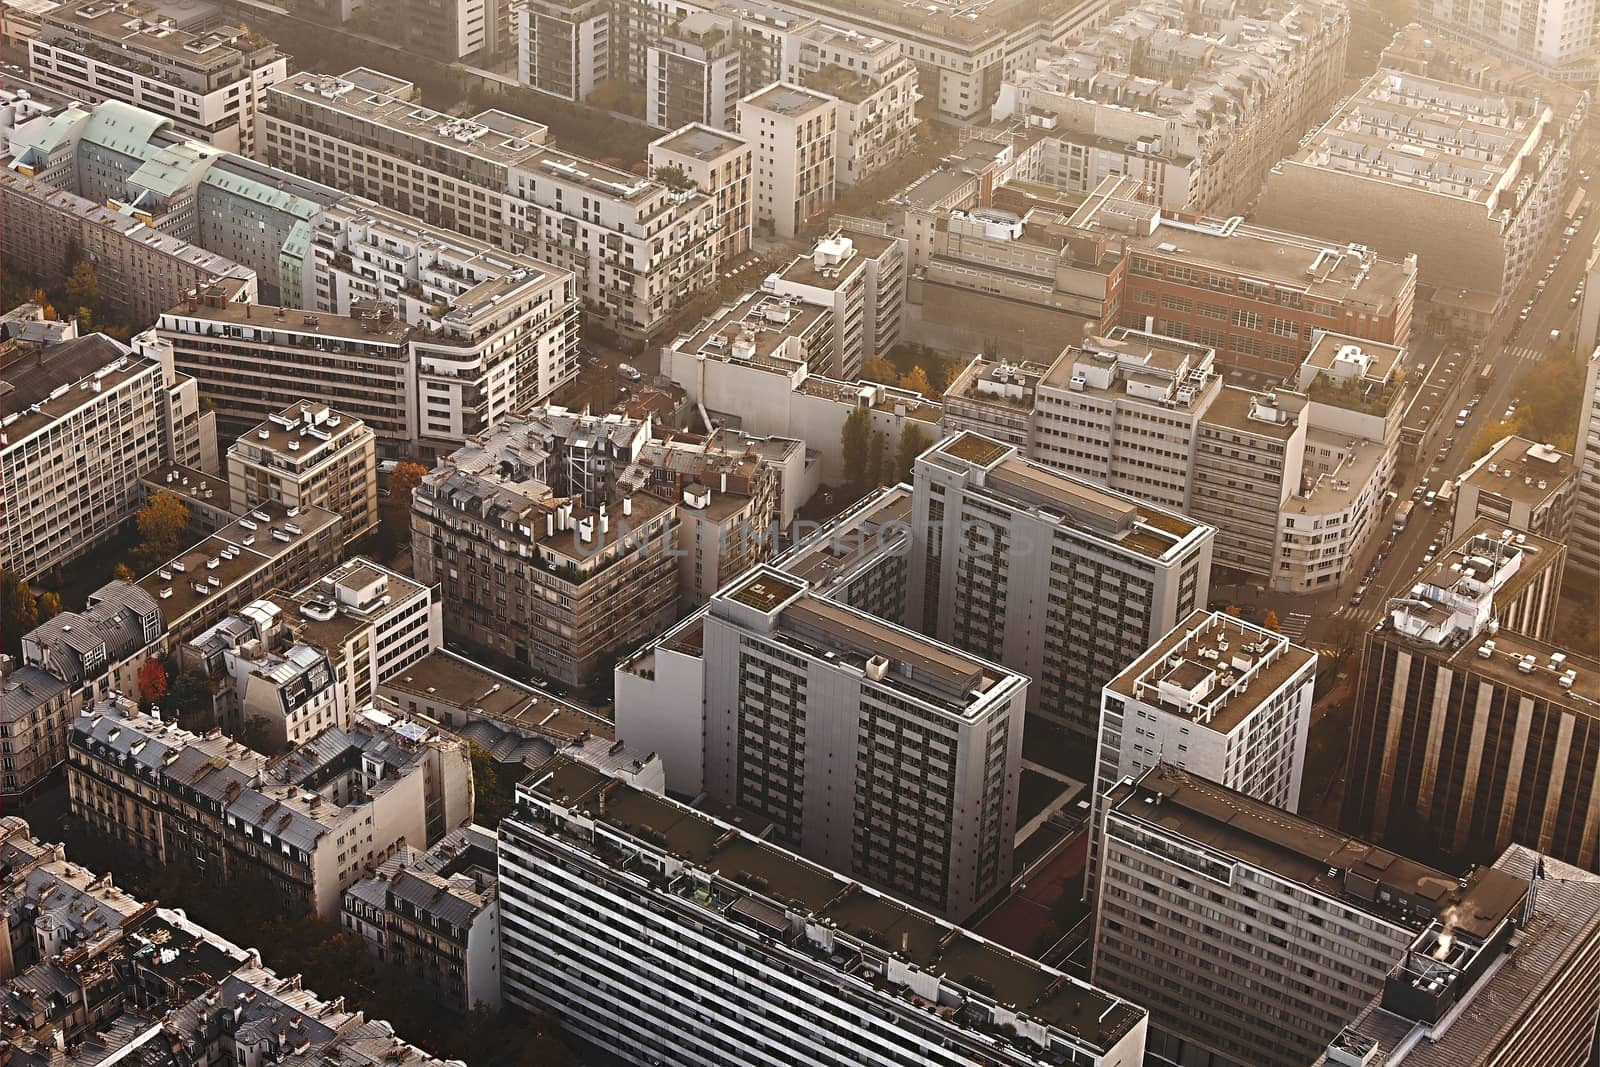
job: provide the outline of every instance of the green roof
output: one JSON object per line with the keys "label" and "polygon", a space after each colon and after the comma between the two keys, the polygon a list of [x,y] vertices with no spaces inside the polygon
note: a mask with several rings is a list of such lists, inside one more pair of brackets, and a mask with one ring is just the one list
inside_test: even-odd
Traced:
{"label": "green roof", "polygon": [[110,100],[96,106],[82,135],[86,141],[138,158],[145,158],[150,151],[150,142],[156,133],[173,125],[172,120],[118,100]]}

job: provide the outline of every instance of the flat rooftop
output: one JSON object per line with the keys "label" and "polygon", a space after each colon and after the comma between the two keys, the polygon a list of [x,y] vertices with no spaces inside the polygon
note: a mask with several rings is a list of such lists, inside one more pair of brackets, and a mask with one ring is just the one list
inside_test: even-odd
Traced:
{"label": "flat rooftop", "polygon": [[1316,653],[1293,644],[1281,635],[1221,613],[1196,611],[1177,625],[1106,686],[1113,691],[1181,716],[1219,733],[1230,733],[1250,714],[1272,699],[1282,686],[1316,662]]}
{"label": "flat rooftop", "polygon": [[693,124],[651,142],[651,147],[657,147],[684,156],[703,161],[710,161],[748,144],[743,138],[731,133],[700,124]]}
{"label": "flat rooftop", "polygon": [[1403,347],[1326,331],[1318,331],[1311,349],[1303,362],[1320,370],[1332,370],[1338,365],[1364,363],[1363,378],[1386,381],[1396,369],[1403,367],[1406,352]]}
{"label": "flat rooftop", "polygon": [[[1478,651],[1487,635],[1468,641],[1452,653],[1446,650],[1439,654],[1456,673],[1481,675],[1504,687],[1542,699],[1556,707],[1600,720],[1600,661],[1582,653],[1501,628],[1493,637],[1494,649],[1488,658],[1481,657]],[[1577,672],[1571,688],[1561,688],[1559,680],[1567,669]],[[1549,668],[1551,656],[1558,653],[1565,655],[1560,671]],[[1527,656],[1533,656],[1533,669],[1526,673],[1519,670],[1519,663]]]}
{"label": "flat rooftop", "polygon": [[177,62],[177,69],[211,70],[245,61],[250,54],[269,49],[269,58],[275,58],[276,52],[270,41],[252,33],[240,25],[222,25],[197,33],[163,23],[164,13],[160,6],[131,0],[119,3],[108,0],[80,0],[53,9],[43,19],[45,27],[57,26],[81,32],[135,55],[160,56]]}
{"label": "flat rooftop", "polygon": [[[763,368],[789,374],[798,370],[798,362],[785,358],[776,358],[772,355],[790,337],[802,338],[831,318],[832,309],[805,303],[796,298],[787,298],[762,290],[754,290],[702,322],[693,333],[680,337],[673,346],[676,351],[703,355],[726,361],[741,359]],[[743,336],[753,342],[753,350],[741,349],[741,355],[734,354],[734,345]]]}
{"label": "flat rooftop", "polygon": [[[395,359],[409,358],[404,346],[411,335],[412,329],[396,315],[386,322],[376,317],[351,317],[229,300],[213,303],[181,304],[169,309],[165,315],[201,321],[253,326],[257,332],[255,339],[263,343],[289,347],[303,346],[307,343],[303,338],[334,338],[375,346],[363,351],[364,356],[392,355]],[[393,350],[385,354],[383,346]]]}
{"label": "flat rooftop", "polygon": [[1294,434],[1299,421],[1292,415],[1282,411],[1283,418],[1272,420],[1252,416],[1253,411],[1280,410],[1264,403],[1269,395],[1226,384],[1218,392],[1202,419],[1203,423],[1226,427],[1262,437],[1286,440]]}
{"label": "flat rooftop", "polygon": [[[1098,1048],[1110,1047],[1144,1017],[1144,1010],[1090,986],[749,835],[727,823],[558,755],[528,779],[522,789],[571,810],[585,811],[610,830],[652,852],[666,852],[715,873],[726,906],[688,895],[705,906],[724,911],[728,919],[786,935],[787,909],[798,910],[810,918],[831,920],[845,937],[898,955],[913,967],[998,1000]],[[845,964],[834,962],[842,978],[848,973]]]}
{"label": "flat rooftop", "polygon": [[832,103],[828,96],[797,86],[779,83],[745,97],[741,102],[785,117],[798,118]]}
{"label": "flat rooftop", "polygon": [[785,572],[809,583],[815,593],[826,596],[837,582],[848,580],[859,568],[877,559],[882,551],[909,537],[913,506],[912,494],[906,486],[894,486],[883,489],[859,502],[807,541],[796,546],[773,564]]}
{"label": "flat rooftop", "polygon": [[614,736],[611,724],[574,704],[535,687],[514,680],[446,650],[437,650],[382,682],[380,688],[397,694],[415,696],[419,701],[451,705],[492,720],[572,741],[584,734],[608,738]]}
{"label": "flat rooftop", "polygon": [[295,402],[250,429],[228,451],[243,445],[263,452],[280,453],[284,459],[300,464],[321,453],[333,451],[348,445],[350,436],[362,426],[359,420],[319,402],[304,400]]}
{"label": "flat rooftop", "polygon": [[97,333],[45,347],[18,345],[10,359],[0,366],[0,409],[4,441],[15,442],[46,427],[141,373],[149,373],[154,365],[142,355],[125,354],[123,348],[106,335]]}
{"label": "flat rooftop", "polygon": [[[1163,763],[1151,768],[1136,781],[1119,783],[1106,795],[1109,810],[1262,868],[1325,896],[1336,898],[1386,919],[1419,930],[1441,912],[1455,906],[1453,922],[1458,928],[1484,938],[1521,904],[1528,881],[1488,868],[1476,868],[1463,888],[1458,877],[1427,866]],[[1413,912],[1383,905],[1375,891],[1351,892],[1363,879],[1410,902]]]}
{"label": "flat rooftop", "polygon": [[1031,25],[1051,21],[1079,6],[1074,0],[905,0],[790,0],[788,6],[809,13],[833,18],[846,24],[873,27],[875,32],[891,36],[905,36],[918,41],[975,46]]}
{"label": "flat rooftop", "polygon": [[829,242],[848,240],[851,246],[850,253],[843,260],[818,269],[813,253],[805,253],[797,256],[780,271],[780,277],[785,281],[826,290],[836,290],[850,281],[866,260],[879,258],[895,246],[896,242],[891,238],[853,232],[848,234],[837,234],[818,242],[818,251]]}
{"label": "flat rooftop", "polygon": [[1483,493],[1492,493],[1531,507],[1538,506],[1564,489],[1575,473],[1573,456],[1547,445],[1514,435],[1503,439],[1475,463],[1460,479],[1462,485],[1471,485]]}

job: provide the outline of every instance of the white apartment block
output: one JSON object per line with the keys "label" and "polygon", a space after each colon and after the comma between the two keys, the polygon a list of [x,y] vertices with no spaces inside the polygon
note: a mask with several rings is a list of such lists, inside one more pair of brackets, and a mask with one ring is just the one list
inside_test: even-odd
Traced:
{"label": "white apartment block", "polygon": [[838,148],[838,100],[791,83],[778,82],[742,98],[738,104],[739,133],[752,145],[755,169],[755,218],[758,226],[779,238],[792,238],[805,222],[825,209],[835,196]]}
{"label": "white apartment block", "polygon": [[1093,797],[1096,810],[1113,786],[1159,765],[1186,771],[1288,812],[1298,811],[1315,682],[1316,654],[1276,633],[1221,613],[1195,611],[1106,685],[1103,691]]}
{"label": "white apartment block", "polygon": [[694,122],[651,142],[648,149],[648,163],[654,176],[664,171],[679,171],[713,202],[717,227],[715,263],[719,271],[750,250],[753,227],[753,153],[748,142],[736,135]]}
{"label": "white apartment block", "polygon": [[686,806],[639,789],[559,756],[518,786],[518,812],[499,824],[499,879],[505,1000],[523,1010],[556,1012],[577,1035],[628,1064],[692,1062],[742,1067],[890,1065],[1033,1067],[1066,1062],[1085,1067],[1134,1067],[1143,1060],[1147,1020],[1144,1010]]}
{"label": "white apartment block", "polygon": [[28,40],[29,77],[43,86],[88,104],[119,100],[170,118],[183,133],[226,151],[255,156],[256,117],[267,87],[288,76],[288,58],[279,54],[274,44],[242,25],[216,24],[219,10],[208,5],[199,19],[189,16],[181,26],[171,8],[138,0],[74,0],[44,14],[38,34]]}
{"label": "white apartment block", "polygon": [[826,364],[812,364],[817,371],[848,380],[859,378],[865,359],[890,351],[900,341],[906,289],[906,246],[904,240],[890,235],[886,226],[876,233],[866,231],[863,225],[820,238],[809,255],[798,256],[781,270],[765,278],[762,290],[783,297],[795,297],[808,306],[827,308],[832,313],[833,358]]}
{"label": "white apartment block", "polygon": [[1049,717],[1091,739],[1097,735],[1101,687],[1181,620],[1206,603],[1214,528],[1023,458],[1016,448],[968,431],[942,441],[915,461],[913,539],[907,588],[907,625],[1030,677],[1029,711]]}
{"label": "white apartment block", "polygon": [[201,413],[196,380],[175,370],[171,354],[133,349],[101,333],[78,338],[75,325],[51,323],[49,342],[12,342],[4,368],[6,382],[5,415],[0,421],[0,478],[5,485],[0,565],[24,580],[64,565],[122,527],[142,501],[141,477],[173,462],[200,467],[206,455],[215,456],[215,419]]}
{"label": "white apartment block", "polygon": [[235,515],[243,515],[261,501],[275,501],[293,509],[312,505],[340,514],[344,536],[352,543],[374,530],[379,525],[375,433],[362,422],[320,402],[300,401],[275,414],[239,438],[228,450],[226,462],[230,505]]}
{"label": "white apartment block", "polygon": [[604,0],[525,0],[511,9],[515,12],[518,56],[517,76],[519,83],[573,102],[585,100],[598,84],[611,77],[611,4]]}
{"label": "white apartment block", "polygon": [[1424,0],[1415,7],[1415,16],[1426,32],[1446,37],[1534,70],[1555,80],[1592,84],[1597,74],[1597,8],[1594,0],[1535,0],[1510,6],[1496,5],[1477,0]]}
{"label": "white apartment block", "polygon": [[902,54],[901,46],[889,40],[826,24],[811,29],[802,39],[800,85],[835,97],[838,129],[835,184],[839,190],[858,183],[912,151],[917,128],[916,104],[919,100],[916,66]]}
{"label": "white apartment block", "polygon": [[1573,517],[1569,539],[1569,566],[1576,581],[1589,581],[1591,589],[1600,578],[1600,347],[1588,359],[1574,462],[1577,470],[1577,483]]}
{"label": "white apartment block", "polygon": [[617,668],[617,736],[635,750],[663,752],[670,790],[690,796],[702,793],[771,824],[771,838],[813,859],[959,921],[1009,887],[1027,678],[811,592],[809,583],[765,566],[724,587],[705,609]]}
{"label": "white apartment block", "polygon": [[1221,4],[1196,14],[1166,0],[1148,0],[1125,11],[1078,42],[1019,66],[1002,84],[992,117],[1019,119],[1046,132],[1053,143],[1046,173],[1028,176],[1058,188],[1087,194],[1108,174],[1132,175],[1146,182],[1161,207],[1196,213],[1240,213],[1255,195],[1269,168],[1295,144],[1341,89],[1350,17],[1343,4],[1270,3],[1243,13]]}
{"label": "white apartment block", "polygon": [[[1393,980],[1413,943],[1422,941],[1455,964],[1485,941],[1503,948],[1520,915],[1529,883],[1495,868],[1478,867],[1461,878],[1319,825],[1181,768],[1162,764],[1117,784],[1107,797],[1097,830],[1105,871],[1095,910],[1093,982],[1148,1007],[1151,1016],[1146,1063],[1163,1067],[1194,1064],[1301,1067],[1316,1058],[1348,1021]],[[1394,1061],[1338,1059],[1345,1067]]]}
{"label": "white apartment block", "polygon": [[1254,219],[1261,224],[1312,233],[1336,217],[1342,239],[1363,244],[1387,257],[1419,256],[1422,283],[1441,291],[1447,310],[1480,319],[1508,301],[1532,268],[1544,262],[1546,240],[1562,218],[1570,192],[1573,149],[1588,112],[1589,94],[1545,82],[1546,91],[1521,96],[1495,88],[1479,88],[1390,69],[1379,69],[1291,154],[1273,167]]}
{"label": "white apartment block", "polygon": [[472,775],[466,745],[425,725],[370,708],[357,714],[351,730],[328,729],[283,758],[270,760],[215,731],[202,737],[141,712],[127,701],[103,701],[77,718],[69,741],[68,782],[73,815],[86,819],[96,833],[139,850],[151,863],[188,862],[204,879],[246,874],[265,879],[287,899],[325,919],[338,921],[343,892],[401,847],[425,848],[473,817]]}
{"label": "white apartment block", "polygon": [[464,119],[422,107],[416,86],[399,78],[358,67],[340,76],[298,75],[271,88],[262,121],[264,160],[490,245],[529,255],[574,274],[585,309],[622,332],[642,337],[659,328],[673,311],[714,279],[718,211],[711,198],[692,187],[680,189],[547,146],[544,125],[493,109]]}
{"label": "white apartment block", "polygon": [[644,79],[646,120],[653,127],[672,129],[691,122],[702,122],[721,129],[737,129],[737,102],[743,94],[741,55],[736,36],[736,20],[728,15],[700,10],[689,12],[645,45]]}

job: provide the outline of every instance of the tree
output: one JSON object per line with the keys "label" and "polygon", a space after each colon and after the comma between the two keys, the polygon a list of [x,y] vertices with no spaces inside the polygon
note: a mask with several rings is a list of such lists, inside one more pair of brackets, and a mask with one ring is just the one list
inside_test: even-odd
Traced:
{"label": "tree", "polygon": [[1269,610],[1263,622],[1263,627],[1270,630],[1277,632],[1281,631],[1281,626],[1279,618],[1275,611]]}
{"label": "tree", "polygon": [[61,613],[62,605],[59,594],[53,591],[46,591],[37,597],[36,606],[37,616],[40,623],[48,621]]}
{"label": "tree", "polygon": [[147,659],[139,671],[138,682],[142,699],[151,704],[159,703],[167,694],[169,688],[166,670],[159,659],[152,657]]}
{"label": "tree", "polygon": [[412,495],[422,479],[429,473],[427,468],[415,462],[399,462],[389,476],[389,488],[394,498],[405,507],[409,508]]}
{"label": "tree", "polygon": [[78,325],[78,331],[80,335],[87,335],[95,332],[94,326],[95,322],[93,312],[89,306],[79,306],[75,315]]}
{"label": "tree", "polygon": [[851,483],[859,486],[865,483],[871,438],[870,409],[864,406],[857,406],[846,419],[841,432],[841,443],[845,473]]}
{"label": "tree", "polygon": [[113,570],[113,574],[114,578],[124,581],[132,581],[135,576],[131,568],[128,567],[126,563],[118,562]]}
{"label": "tree", "polygon": [[870,441],[866,469],[865,486],[870,489],[881,486],[890,472],[886,466],[887,452],[887,435],[881,432],[872,434]]}
{"label": "tree", "polygon": [[64,285],[65,294],[72,305],[79,307],[96,307],[99,300],[99,282],[94,266],[89,261],[80,259],[74,266]]}
{"label": "tree", "polygon": [[911,480],[912,470],[916,457],[926,450],[931,442],[929,437],[917,423],[907,421],[902,431],[898,447],[892,478],[894,482],[905,482]]}
{"label": "tree", "polygon": [[177,553],[182,540],[189,530],[190,514],[188,507],[173,493],[159,492],[136,513],[136,524],[143,541],[135,551],[135,557],[146,568],[158,565]]}
{"label": "tree", "polygon": [[20,651],[21,637],[37,625],[37,605],[28,583],[19,580],[13,572],[0,568],[0,637],[3,637],[5,650],[14,654]]}
{"label": "tree", "polygon": [[490,753],[475,742],[469,742],[474,792],[474,823],[492,828],[514,809],[515,777],[501,775]]}
{"label": "tree", "polygon": [[875,355],[865,361],[862,368],[862,377],[867,380],[885,384],[897,382],[900,377],[897,370],[892,362],[884,357]]}
{"label": "tree", "polygon": [[926,396],[931,394],[932,390],[928,375],[920,364],[915,366],[907,373],[901,376],[899,383],[901,388],[917,392]]}

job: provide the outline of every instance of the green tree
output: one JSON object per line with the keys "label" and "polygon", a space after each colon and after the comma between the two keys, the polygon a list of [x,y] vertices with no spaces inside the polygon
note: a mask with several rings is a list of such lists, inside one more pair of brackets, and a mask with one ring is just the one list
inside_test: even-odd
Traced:
{"label": "green tree", "polygon": [[146,569],[157,566],[176,555],[189,531],[191,517],[187,505],[172,493],[159,492],[136,513],[136,524],[143,541],[134,553],[135,559]]}
{"label": "green tree", "polygon": [[62,609],[62,604],[59,594],[53,591],[46,591],[38,596],[36,603],[36,614],[40,623],[48,621],[61,613]]}
{"label": "green tree", "polygon": [[907,420],[902,431],[898,445],[895,465],[891,480],[897,483],[910,481],[916,457],[928,448],[931,443],[929,436],[918,424]]}
{"label": "green tree", "polygon": [[124,581],[132,581],[135,576],[131,568],[125,562],[118,562],[114,568],[113,573],[114,578]]}
{"label": "green tree", "polygon": [[80,335],[87,335],[95,332],[95,315],[89,306],[78,306],[75,316],[78,324],[78,331]]}
{"label": "green tree", "polygon": [[932,389],[928,374],[920,364],[915,366],[900,378],[899,383],[900,387],[927,396],[931,394]]}
{"label": "green tree", "polygon": [[76,263],[65,283],[64,290],[71,306],[93,308],[99,304],[99,282],[94,266],[89,261],[80,259]]}
{"label": "green tree", "polygon": [[20,653],[21,637],[34,628],[38,623],[36,600],[27,582],[19,580],[13,572],[0,568],[0,637],[3,637],[5,650],[14,655]]}
{"label": "green tree", "polygon": [[841,433],[841,443],[845,473],[851,484],[859,486],[866,484],[868,471],[869,453],[872,437],[870,408],[863,405],[853,409],[845,421]]}
{"label": "green tree", "polygon": [[881,432],[872,433],[869,445],[868,457],[866,466],[865,485],[868,490],[883,485],[890,472],[886,465],[887,455],[887,435]]}

